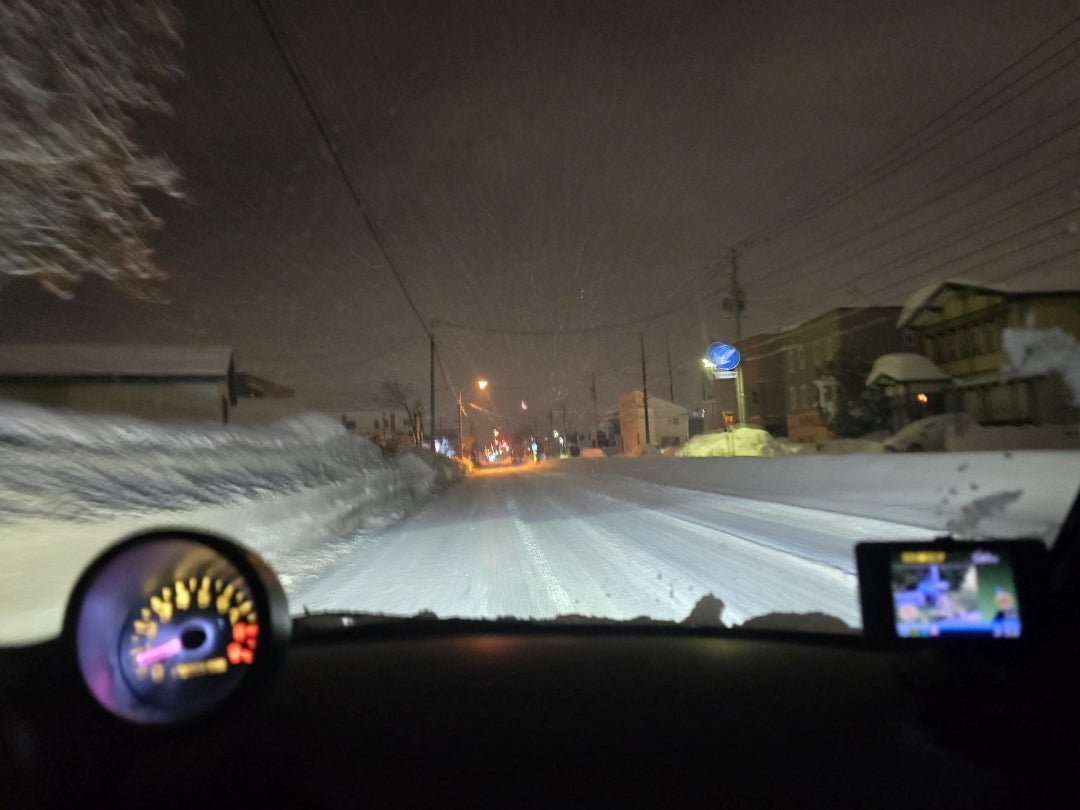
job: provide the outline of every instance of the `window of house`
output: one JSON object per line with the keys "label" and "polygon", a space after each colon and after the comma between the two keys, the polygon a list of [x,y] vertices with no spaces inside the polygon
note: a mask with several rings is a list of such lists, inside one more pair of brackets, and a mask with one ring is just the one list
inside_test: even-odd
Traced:
{"label": "window of house", "polygon": [[976,356],[984,353],[983,330],[979,327],[973,327],[970,331],[970,337],[971,353]]}
{"label": "window of house", "polygon": [[808,409],[811,407],[810,402],[810,398],[807,386],[805,384],[800,387],[800,395],[801,407],[804,409]]}
{"label": "window of house", "polygon": [[806,366],[806,355],[804,346],[800,345],[798,348],[799,362],[799,370],[805,370]]}
{"label": "window of house", "polygon": [[924,340],[924,354],[932,361],[937,362],[938,358],[937,353],[938,350],[937,343],[933,337],[926,337]]}
{"label": "window of house", "polygon": [[786,350],[787,360],[787,372],[795,372],[795,367],[794,348],[790,348]]}
{"label": "window of house", "polygon": [[813,341],[812,346],[812,361],[815,366],[822,362],[822,341],[819,339]]}
{"label": "window of house", "polygon": [[790,410],[797,410],[799,406],[798,403],[798,398],[797,389],[793,386],[789,387],[788,396],[789,403],[788,408]]}

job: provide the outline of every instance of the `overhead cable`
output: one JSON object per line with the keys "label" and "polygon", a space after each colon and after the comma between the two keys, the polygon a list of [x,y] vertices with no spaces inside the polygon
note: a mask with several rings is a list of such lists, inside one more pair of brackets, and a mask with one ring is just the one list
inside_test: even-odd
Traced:
{"label": "overhead cable", "polygon": [[338,171],[361,215],[362,219],[411,309],[418,319],[425,334],[431,339],[432,334],[427,321],[421,313],[409,291],[381,233],[368,212],[368,205],[362,192],[352,180],[341,159],[339,151],[319,113],[310,87],[294,54],[290,59],[291,47],[283,31],[273,23],[271,14],[264,0],[254,0],[267,30],[299,93],[309,114],[316,126],[325,145],[331,154]]}

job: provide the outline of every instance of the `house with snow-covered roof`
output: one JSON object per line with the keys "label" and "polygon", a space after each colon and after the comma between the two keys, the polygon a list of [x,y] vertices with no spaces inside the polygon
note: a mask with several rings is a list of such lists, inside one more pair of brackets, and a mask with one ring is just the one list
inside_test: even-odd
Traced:
{"label": "house with snow-covered roof", "polygon": [[182,345],[42,344],[0,344],[0,398],[53,407],[100,413],[120,413],[159,421],[185,420],[229,422],[230,410],[237,405],[237,379],[232,349],[226,346]]}
{"label": "house with snow-covered roof", "polygon": [[[942,391],[941,412],[964,412],[983,424],[1070,424],[1080,416],[1059,374],[1052,373],[1025,374],[1010,367],[1001,336],[1006,328],[1058,329],[1075,338],[1080,337],[1080,290],[1039,289],[1016,289],[1002,285],[955,279],[933,282],[910,296],[901,311],[897,327],[914,332],[918,353],[951,382]],[[896,387],[897,379],[876,366],[878,372],[867,383]],[[915,397],[927,390],[912,386],[907,395]],[[914,369],[906,366],[910,383]]]}

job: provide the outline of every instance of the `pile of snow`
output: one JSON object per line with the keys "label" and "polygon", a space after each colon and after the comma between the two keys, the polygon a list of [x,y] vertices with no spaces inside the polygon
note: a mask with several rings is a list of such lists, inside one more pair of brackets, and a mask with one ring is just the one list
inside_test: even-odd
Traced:
{"label": "pile of snow", "polygon": [[883,381],[893,381],[903,383],[926,382],[944,382],[950,379],[948,375],[928,358],[918,353],[890,353],[877,358],[865,382],[868,387],[876,385]]}
{"label": "pile of snow", "polygon": [[92,415],[45,409],[22,404],[0,403],[0,444],[5,462],[0,469],[0,523],[31,517],[84,521],[125,514],[187,509],[262,497],[363,478],[376,490],[392,487],[393,467],[383,460],[378,447],[345,431],[339,423],[321,414],[306,414],[261,430],[195,423],[164,425],[129,417]]}
{"label": "pile of snow", "polygon": [[442,454],[419,448],[409,448],[394,459],[402,468],[412,471],[412,486],[421,494],[442,489],[449,485],[458,481],[463,477],[464,469],[462,465]]}
{"label": "pile of snow", "polygon": [[1026,329],[1006,328],[1002,334],[1002,343],[1013,369],[1025,376],[1058,372],[1072,391],[1074,405],[1080,405],[1080,344],[1077,339],[1057,328],[1049,329]]}
{"label": "pile of snow", "polygon": [[1067,449],[1080,449],[1080,429],[1077,425],[1001,426],[984,427],[975,425],[960,433],[954,432],[947,433],[945,439],[945,449],[954,452],[1008,450]]}
{"label": "pile of snow", "polygon": [[307,414],[261,429],[195,423],[165,425],[123,416],[105,416],[50,410],[22,404],[0,403],[0,556],[0,640],[45,636],[58,630],[63,604],[81,570],[104,548],[131,533],[170,526],[182,526],[224,534],[256,550],[271,564],[290,593],[320,574],[355,543],[358,532],[379,528],[399,519],[463,474],[456,464],[429,451],[413,450],[387,460],[373,443],[346,431],[337,421],[320,414]]}
{"label": "pile of snow", "polygon": [[704,457],[756,457],[785,455],[792,454],[785,447],[783,443],[775,439],[766,431],[762,429],[742,426],[731,431],[702,434],[692,437],[677,455],[681,457],[693,458]]}
{"label": "pile of snow", "polygon": [[911,422],[896,433],[884,440],[885,451],[893,452],[941,451],[945,449],[950,436],[963,435],[978,427],[974,419],[965,413],[957,412],[935,415]]}
{"label": "pile of snow", "polygon": [[714,457],[777,457],[823,453],[831,455],[884,452],[881,441],[866,439],[836,439],[823,443],[791,442],[786,439],[774,437],[764,429],[742,426],[731,431],[702,434],[692,438],[682,450],[674,455],[689,458]]}
{"label": "pile of snow", "polygon": [[884,453],[884,446],[882,441],[864,438],[838,438],[817,445],[817,452],[832,455]]}
{"label": "pile of snow", "polygon": [[1080,450],[1080,432],[1076,425],[1004,426],[983,427],[965,413],[949,413],[924,418],[911,423],[884,441],[884,449],[891,452],[939,451],[959,452],[1017,450]]}

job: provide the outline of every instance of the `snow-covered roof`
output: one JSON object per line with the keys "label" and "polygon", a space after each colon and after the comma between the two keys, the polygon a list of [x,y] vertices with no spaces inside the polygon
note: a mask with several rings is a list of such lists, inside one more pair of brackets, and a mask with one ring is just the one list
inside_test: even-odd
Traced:
{"label": "snow-covered roof", "polygon": [[986,284],[965,279],[956,278],[952,279],[937,280],[920,288],[910,295],[902,308],[898,321],[898,327],[902,328],[909,325],[923,309],[939,307],[941,298],[959,288],[982,291],[997,294],[1008,294],[1004,289]]}
{"label": "snow-covered roof", "polygon": [[867,379],[867,385],[879,385],[888,382],[906,383],[948,381],[950,376],[924,355],[913,353],[891,353],[879,357],[875,362]]}
{"label": "snow-covered roof", "polygon": [[229,346],[93,344],[43,344],[0,344],[0,376],[50,377],[87,376],[131,377],[226,377],[232,361],[232,350]]}
{"label": "snow-covered roof", "polygon": [[[650,410],[677,410],[689,414],[689,410],[683,406],[669,401],[651,393],[648,398]],[[641,389],[634,389],[621,395],[619,401],[619,406],[615,412],[622,408],[625,402],[627,406],[632,406],[632,402],[636,400],[639,405],[643,395]]]}
{"label": "snow-covered roof", "polygon": [[1080,295],[1080,289],[1065,289],[1053,279],[1047,284],[1027,283],[1022,289],[998,282],[990,283],[961,278],[952,278],[933,282],[920,288],[909,296],[901,310],[898,320],[898,328],[910,327],[922,311],[930,309],[940,309],[945,299],[960,289],[1009,298],[1015,298],[1027,296],[1071,294]]}

